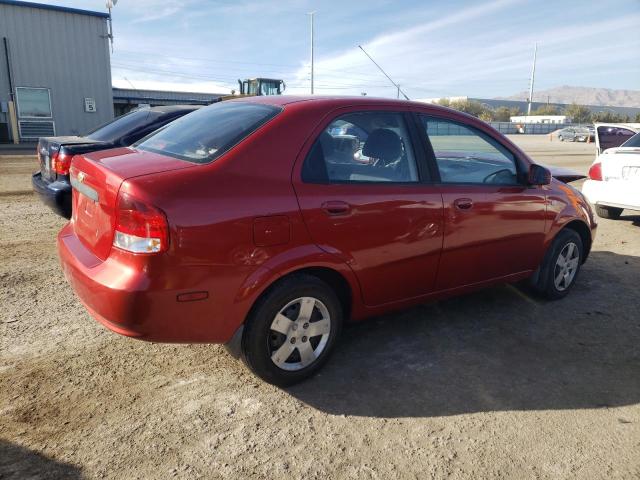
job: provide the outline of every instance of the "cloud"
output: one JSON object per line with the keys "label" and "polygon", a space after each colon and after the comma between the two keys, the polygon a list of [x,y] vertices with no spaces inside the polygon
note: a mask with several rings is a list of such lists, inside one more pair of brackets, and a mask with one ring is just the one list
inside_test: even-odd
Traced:
{"label": "cloud", "polygon": [[[623,67],[627,68],[637,49],[640,38],[634,33],[640,23],[640,13],[629,12],[625,16],[611,17],[589,22],[544,21],[550,17],[548,12],[534,10],[529,19],[529,6],[520,7],[520,0],[500,0],[478,6],[472,6],[443,17],[399,31],[382,33],[363,43],[364,47],[397,83],[413,97],[452,95],[481,95],[486,92],[490,95],[499,95],[506,91],[524,89],[528,83],[534,42],[539,42],[537,80],[550,85],[580,82],[579,74],[594,78],[593,70],[614,72]],[[363,90],[372,95],[392,96],[397,91],[355,45],[321,58],[315,63],[317,94],[357,94]],[[295,74],[294,91],[308,93],[309,77],[309,64],[305,63]]]}
{"label": "cloud", "polygon": [[[414,72],[419,66],[415,56],[411,57],[416,50],[424,52],[424,46],[429,44],[428,34],[445,28],[467,23],[477,18],[490,15],[497,10],[508,8],[524,0],[494,0],[493,2],[465,8],[455,13],[400,31],[378,35],[363,45],[367,52],[390,73],[392,78]],[[338,91],[348,89],[348,85],[361,85],[365,87],[373,82],[379,86],[374,91],[381,91],[380,85],[388,81],[356,46],[345,51],[328,57],[319,59],[314,66],[317,72],[316,80],[319,85],[326,85],[319,89]],[[309,64],[307,63],[295,73],[297,84],[308,82]],[[335,82],[336,74],[339,70],[344,73],[342,84]],[[390,85],[382,90],[388,92],[396,87]],[[423,54],[423,66],[430,60]],[[334,89],[325,86],[335,85]]]}
{"label": "cloud", "polygon": [[230,89],[225,86],[215,84],[210,82],[200,81],[171,81],[131,76],[126,74],[126,80],[124,76],[118,76],[113,78],[113,86],[117,88],[122,88],[129,89],[134,88],[138,90],[157,90],[181,92],[189,92],[225,94],[230,94]]}
{"label": "cloud", "polygon": [[[539,43],[536,82],[540,87],[564,84],[585,84],[613,88],[637,88],[640,73],[638,25],[640,21],[640,4],[636,1],[586,2],[569,14],[552,3],[529,0],[495,0],[483,3],[466,0],[443,2],[372,0],[365,2],[345,2],[341,0],[285,0],[267,5],[260,0],[121,0],[114,11],[115,52],[112,58],[114,81],[125,76],[131,80],[193,85],[201,84],[207,88],[236,88],[235,79],[259,76],[283,78],[288,86],[287,93],[309,93],[310,74],[308,55],[308,11],[317,10],[315,80],[316,93],[396,96],[395,88],[357,47],[360,43],[409,95],[417,98],[447,95],[500,96],[527,89],[530,72],[533,43]],[[41,0],[50,3],[62,3],[83,8],[104,9],[101,0],[58,0]]]}
{"label": "cloud", "polygon": [[193,9],[195,5],[193,0],[166,0],[162,1],[154,0],[137,0],[134,2],[128,3],[122,2],[117,6],[117,10],[114,9],[114,15],[120,15],[125,14],[131,19],[130,24],[150,23],[169,18],[174,19],[179,19],[187,12]]}

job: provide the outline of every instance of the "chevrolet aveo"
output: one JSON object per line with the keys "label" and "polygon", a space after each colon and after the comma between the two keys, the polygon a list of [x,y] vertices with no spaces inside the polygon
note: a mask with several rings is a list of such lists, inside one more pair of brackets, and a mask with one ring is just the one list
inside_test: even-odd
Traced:
{"label": "chevrolet aveo", "polygon": [[590,206],[578,191],[557,179],[490,126],[468,115],[433,105],[368,98],[300,98],[279,96],[247,98],[218,103],[189,114],[130,147],[77,156],[72,161],[73,217],[58,235],[58,248],[66,277],[92,316],[111,330],[130,337],[159,342],[206,342],[227,344],[262,379],[282,387],[300,381],[317,371],[330,355],[343,323],[500,283],[528,279],[533,287],[551,300],[566,296],[589,252],[596,226]]}

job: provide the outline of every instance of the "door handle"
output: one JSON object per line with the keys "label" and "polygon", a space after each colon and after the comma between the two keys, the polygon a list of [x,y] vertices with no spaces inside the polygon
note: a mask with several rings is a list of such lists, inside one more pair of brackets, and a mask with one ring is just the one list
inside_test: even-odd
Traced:
{"label": "door handle", "polygon": [[340,215],[344,215],[349,213],[351,208],[349,204],[343,201],[329,201],[322,203],[321,208],[328,214],[332,216]]}
{"label": "door handle", "polygon": [[467,198],[459,198],[454,201],[454,204],[457,209],[462,210],[468,210],[472,208],[473,206],[473,202],[471,199]]}

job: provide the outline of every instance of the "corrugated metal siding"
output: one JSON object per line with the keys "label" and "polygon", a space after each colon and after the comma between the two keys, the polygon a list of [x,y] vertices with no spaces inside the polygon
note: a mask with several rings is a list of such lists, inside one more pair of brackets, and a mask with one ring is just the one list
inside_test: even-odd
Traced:
{"label": "corrugated metal siding", "polygon": [[223,93],[180,92],[174,91],[144,90],[138,90],[117,88],[113,88],[113,96],[116,103],[120,100],[125,101],[136,101],[143,102],[147,100],[175,101],[176,102],[184,101],[205,102],[209,102],[227,94]]}
{"label": "corrugated metal siding", "polygon": [[[0,4],[0,39],[8,36],[12,63],[15,87],[48,87],[51,91],[53,116],[56,126],[56,134],[61,135],[81,134],[113,118],[113,107],[109,47],[107,37],[107,20],[100,17],[20,6]],[[0,51],[0,101],[8,101],[8,83],[4,51]],[[84,111],[84,97],[95,98],[97,110],[94,114]]]}

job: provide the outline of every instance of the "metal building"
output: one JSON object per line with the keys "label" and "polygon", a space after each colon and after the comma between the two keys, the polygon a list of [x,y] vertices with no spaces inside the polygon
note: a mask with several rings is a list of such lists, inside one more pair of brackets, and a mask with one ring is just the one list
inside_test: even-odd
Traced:
{"label": "metal building", "polygon": [[0,0],[0,143],[36,141],[39,136],[82,134],[113,118],[113,100],[110,63],[108,14],[104,13],[14,0]]}
{"label": "metal building", "polygon": [[113,93],[114,111],[116,116],[121,115],[141,106],[150,106],[173,105],[185,104],[196,105],[206,105],[211,103],[228,94],[222,93],[177,92],[173,91],[143,90],[117,88],[113,87]]}

